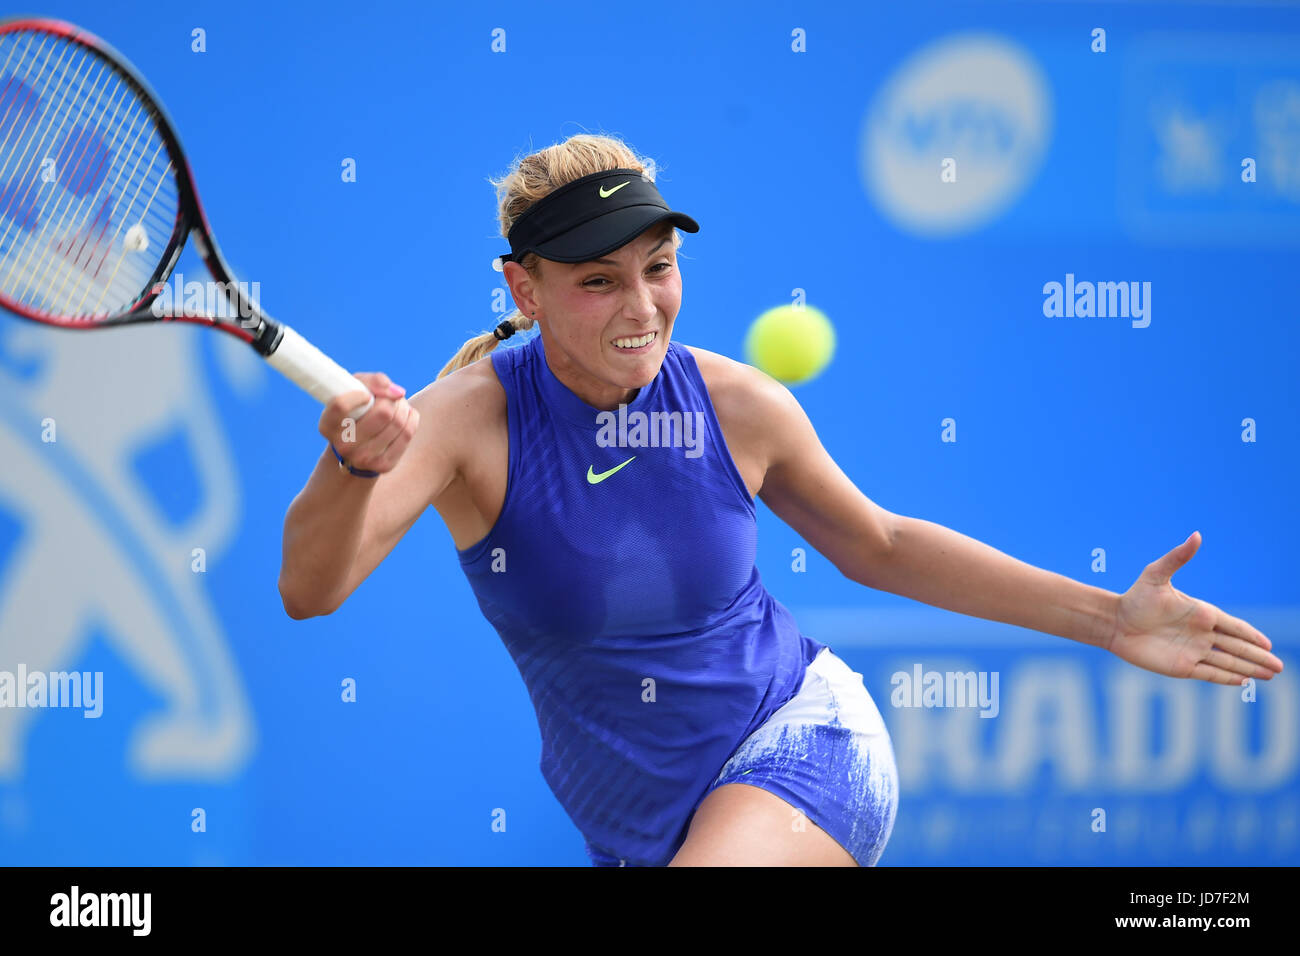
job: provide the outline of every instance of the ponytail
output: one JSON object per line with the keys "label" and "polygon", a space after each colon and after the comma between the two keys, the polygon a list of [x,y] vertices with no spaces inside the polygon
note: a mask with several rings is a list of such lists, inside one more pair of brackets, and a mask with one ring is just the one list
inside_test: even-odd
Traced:
{"label": "ponytail", "polygon": [[535,319],[524,315],[516,309],[493,330],[468,339],[437,375],[439,379],[490,354],[502,340],[517,332],[529,329],[536,323]]}

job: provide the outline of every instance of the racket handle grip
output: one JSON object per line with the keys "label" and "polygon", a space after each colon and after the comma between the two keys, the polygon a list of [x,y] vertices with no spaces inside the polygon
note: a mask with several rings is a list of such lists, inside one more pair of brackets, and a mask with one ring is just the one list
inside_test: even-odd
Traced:
{"label": "racket handle grip", "polygon": [[[270,365],[301,387],[322,404],[327,404],[336,396],[353,391],[370,391],[363,383],[290,327],[281,323],[282,336],[275,350],[266,357]],[[353,411],[351,417],[357,421],[370,410],[375,400],[371,393],[369,400]]]}

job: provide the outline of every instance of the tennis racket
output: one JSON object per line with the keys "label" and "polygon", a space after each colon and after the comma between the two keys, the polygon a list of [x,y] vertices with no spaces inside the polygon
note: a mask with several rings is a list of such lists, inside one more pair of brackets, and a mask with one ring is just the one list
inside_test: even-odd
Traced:
{"label": "tennis racket", "polygon": [[[323,404],[342,393],[370,389],[287,325],[272,320],[249,298],[221,254],[199,200],[189,165],[169,117],[139,73],[107,43],[72,24],[45,18],[19,18],[0,22],[0,305],[21,317],[66,329],[102,329],[136,323],[178,321],[209,325],[247,342],[275,368]],[[190,237],[215,282],[215,295],[205,295],[203,309],[187,311],[185,297],[171,296],[167,281]],[[357,420],[373,406],[373,395],[351,415]]]}

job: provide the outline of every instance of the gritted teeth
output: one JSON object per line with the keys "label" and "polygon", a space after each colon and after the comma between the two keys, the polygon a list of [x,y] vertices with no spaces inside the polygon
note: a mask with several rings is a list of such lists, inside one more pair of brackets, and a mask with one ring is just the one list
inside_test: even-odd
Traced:
{"label": "gritted teeth", "polygon": [[658,333],[652,331],[641,336],[633,337],[624,337],[613,340],[613,344],[617,347],[624,348],[635,348],[643,346],[653,341]]}

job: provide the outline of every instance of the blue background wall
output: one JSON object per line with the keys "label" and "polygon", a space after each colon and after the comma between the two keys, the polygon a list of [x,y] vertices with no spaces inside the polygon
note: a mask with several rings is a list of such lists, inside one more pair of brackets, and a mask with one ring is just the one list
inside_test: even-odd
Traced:
{"label": "blue background wall", "polygon": [[[835,321],[841,347],[825,375],[795,390],[826,446],[863,492],[887,509],[948,525],[1025,561],[1116,591],[1198,528],[1205,543],[1174,584],[1256,624],[1290,668],[1245,704],[1236,688],[1162,678],[1056,637],[951,614],[851,584],[815,552],[794,572],[795,533],[760,507],[760,569],[771,592],[864,677],[894,736],[904,792],[886,863],[1293,864],[1300,861],[1297,522],[1296,260],[1300,247],[1300,11],[1293,7],[1196,4],[496,4],[477,13],[452,4],[70,3],[32,10],[73,21],[109,40],[150,79],[179,128],[218,238],[241,277],[260,282],[261,302],[353,370],[383,370],[414,394],[467,337],[496,324],[498,230],[492,186],[514,157],[580,132],[612,132],[658,163],[661,192],[703,226],[683,244],[678,340],[738,357],[747,323],[800,289]],[[0,862],[36,864],[587,864],[581,840],[538,773],[539,734],[518,672],[478,610],[438,516],[430,511],[335,615],[297,623],[284,615],[276,588],[284,513],[321,451],[316,404],[225,336],[175,327],[73,336],[6,319],[0,325],[0,667],[103,671],[107,702],[98,721],[66,709],[0,715]],[[891,708],[891,674],[923,668],[1000,672],[1001,714]],[[1151,282],[1151,320],[1045,317],[1043,286],[1070,273],[1081,280]],[[942,158],[958,159],[958,183],[937,183]],[[1258,182],[1241,182],[1242,157],[1257,161]],[[1107,833],[1089,828],[1095,807],[1109,812]],[[357,703],[340,702],[343,679],[356,679]],[[57,421],[58,442],[41,442],[44,419]],[[357,182],[341,181],[343,159],[356,160]],[[191,832],[193,809],[206,811],[207,832]],[[191,50],[193,28],[206,30],[206,53]],[[192,252],[181,271],[204,278]],[[949,417],[959,440],[940,441]]]}

